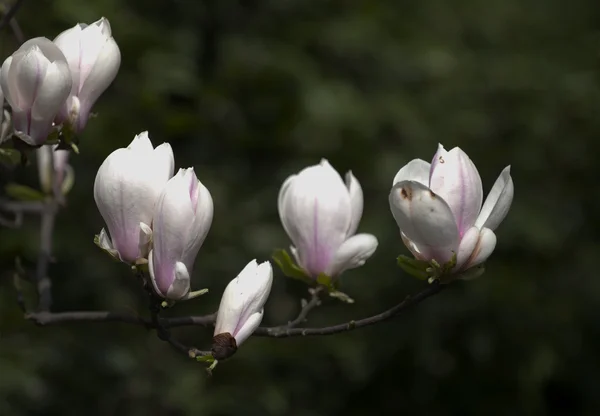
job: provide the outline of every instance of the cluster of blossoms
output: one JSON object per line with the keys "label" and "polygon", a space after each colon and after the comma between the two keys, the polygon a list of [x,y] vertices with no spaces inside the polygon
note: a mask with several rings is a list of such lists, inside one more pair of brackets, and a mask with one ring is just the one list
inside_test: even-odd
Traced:
{"label": "cluster of blossoms", "polygon": [[[213,203],[210,192],[196,177],[193,168],[181,169],[174,176],[174,157],[168,142],[153,148],[147,132],[135,136],[131,144],[110,154],[99,168],[94,187],[95,200],[109,231],[100,231],[97,244],[122,262],[134,265],[147,264],[150,279],[156,295],[171,301],[185,300],[195,296],[191,289],[191,276],[196,256],[208,233],[213,219]],[[481,180],[474,164],[460,148],[448,152],[440,145],[432,164],[419,159],[410,162],[396,174],[389,199],[392,213],[398,224],[403,241],[416,259],[430,265],[443,265],[445,273],[462,278],[463,272],[483,263],[495,249],[496,239],[493,231],[505,217],[511,205],[514,189],[508,166],[500,175],[484,205]],[[371,234],[356,233],[363,211],[363,193],[359,182],[350,171],[343,179],[326,159],[319,164],[308,167],[286,179],[279,192],[278,207],[281,222],[293,244],[290,248],[296,267],[305,277],[314,281],[334,283],[343,271],[361,266],[376,250],[379,241]],[[215,328],[215,343],[235,349],[253,333],[262,320],[264,306],[271,288],[273,271],[270,262],[259,264],[253,259],[227,287],[222,297]]]}
{"label": "cluster of blossoms", "polygon": [[[197,177],[193,168],[175,170],[174,154],[168,142],[154,148],[147,132],[141,132],[127,147],[114,150],[99,167],[94,185],[94,199],[106,225],[97,236],[96,243],[116,259],[144,272],[155,295],[169,302],[183,301],[205,293],[191,291],[191,277],[197,255],[210,229],[213,218],[213,201],[209,190]],[[12,112],[0,111],[0,144],[14,129],[14,136],[36,148],[42,188],[47,192],[68,188],[73,183],[67,150],[60,150],[54,142],[46,143],[52,131],[80,133],[86,125],[92,106],[114,79],[120,66],[120,50],[112,37],[109,21],[103,18],[90,25],[79,24],[57,36],[54,41],[41,37],[27,41],[3,63],[0,74],[0,102],[6,98]],[[399,263],[416,275],[428,277],[473,278],[482,272],[481,267],[496,247],[495,230],[509,212],[514,190],[509,166],[503,170],[484,203],[481,178],[473,162],[459,147],[448,151],[440,144],[431,164],[418,158],[403,166],[394,178],[389,198],[390,208],[400,230],[401,238],[414,257]],[[349,171],[344,178],[324,159],[318,165],[310,166],[287,178],[281,187],[278,198],[278,209],[281,222],[292,243],[290,257],[287,253],[274,259],[286,274],[320,284],[333,294],[343,272],[363,265],[377,249],[378,239],[371,234],[357,233],[363,210],[363,190],[357,178]],[[215,325],[213,353],[215,359],[226,358],[260,326],[273,278],[272,263],[251,260],[229,284],[223,293]]]}

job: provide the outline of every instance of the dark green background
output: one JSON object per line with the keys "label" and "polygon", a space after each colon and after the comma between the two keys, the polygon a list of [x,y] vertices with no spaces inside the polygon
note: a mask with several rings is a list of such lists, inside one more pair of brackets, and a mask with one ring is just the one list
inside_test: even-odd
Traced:
{"label": "dark green background", "polygon": [[[103,15],[109,19],[123,56],[119,76],[95,107],[97,114],[81,137],[81,154],[71,159],[78,176],[66,209],[59,216],[55,237],[57,262],[51,266],[55,310],[100,309],[146,312],[144,295],[126,268],[108,259],[91,241],[104,224],[93,202],[92,184],[98,167],[111,150],[126,146],[137,133],[147,129],[155,145],[167,140],[173,146],[177,167],[192,166],[213,195],[216,210],[212,228],[198,257],[192,286],[211,290],[204,298],[176,306],[169,314],[200,314],[215,311],[225,286],[251,258],[268,259],[273,248],[288,246],[275,206],[279,186],[288,175],[325,157],[342,173],[351,168],[365,190],[365,211],[359,230],[377,235],[380,247],[365,267],[345,273],[342,288],[357,300],[353,306],[330,301],[311,315],[309,326],[331,324],[378,313],[425,286],[397,269],[394,258],[405,251],[386,200],[395,172],[413,157],[431,159],[439,141],[449,148],[459,145],[476,163],[487,192],[504,166],[511,163],[516,195],[511,212],[497,231],[498,244],[482,279],[457,284],[391,322],[339,336],[299,339],[251,338],[231,361],[219,365],[213,377],[144,329],[121,324],[85,324],[40,328],[24,321],[16,303],[9,271],[16,254],[33,261],[37,247],[37,219],[32,216],[21,230],[0,230],[0,415],[357,415],[380,414],[433,415],[597,415],[600,410],[600,283],[598,274],[600,210],[598,154],[600,133],[600,6],[593,0],[458,0],[454,1],[200,0],[159,1],[139,0],[26,0],[17,18],[27,36],[53,36],[78,22],[91,22]],[[276,273],[272,294],[266,306],[264,325],[280,324],[295,316],[307,288]],[[180,340],[206,349],[211,331],[193,327],[175,331]],[[3,178],[37,186],[36,170],[32,167]],[[2,60],[18,46],[7,28],[0,35]]]}

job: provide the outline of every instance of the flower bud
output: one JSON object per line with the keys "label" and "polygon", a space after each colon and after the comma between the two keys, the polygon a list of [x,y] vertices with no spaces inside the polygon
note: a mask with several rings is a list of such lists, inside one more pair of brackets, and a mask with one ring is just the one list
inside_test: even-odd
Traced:
{"label": "flower bud", "polygon": [[72,84],[70,72],[64,56],[60,49],[49,40],[43,37],[38,37],[27,41],[14,53],[4,61],[0,74],[0,84],[7,100],[12,109],[13,123],[16,135],[30,145],[40,145],[45,141],[52,127],[53,121],[68,97]]}
{"label": "flower bud", "polygon": [[154,149],[146,131],[136,136],[128,147],[117,149],[108,156],[99,168],[94,185],[94,197],[98,208],[105,221],[110,234],[110,239],[102,229],[100,242],[103,248],[118,255],[121,260],[128,263],[133,263],[139,258],[145,258],[148,253],[148,246],[152,235],[151,224],[155,205],[167,182],[173,174],[174,160],[171,145],[164,143]]}
{"label": "flower bud", "polygon": [[493,231],[501,222],[507,214],[513,199],[514,188],[509,165],[503,170],[482,207],[483,192],[481,179],[475,165],[461,149],[457,147],[448,152],[440,145],[431,164],[419,159],[412,160],[399,171],[393,181],[393,187],[389,197],[391,211],[400,229],[403,241],[417,259],[446,264],[456,253],[456,264],[453,271],[459,272],[485,262],[494,250],[496,243],[496,237]]}
{"label": "flower bud", "polygon": [[217,359],[226,359],[256,330],[262,320],[264,311],[263,307],[270,293],[272,282],[272,268],[269,262],[258,263],[253,259],[226,287],[221,300],[216,321],[213,342],[213,356]]}
{"label": "flower bud", "polygon": [[63,195],[67,193],[73,185],[74,177],[74,171],[68,163],[68,159],[70,154],[69,150],[56,150],[58,145],[50,146],[46,145],[36,149],[36,154],[39,178],[42,190],[48,194],[53,193],[55,185],[57,190],[61,191]]}
{"label": "flower bud", "polygon": [[152,283],[157,294],[164,298],[172,300],[180,300],[186,298],[190,291],[190,277],[197,254],[211,226],[213,215],[213,201],[208,189],[197,179],[193,168],[182,169],[172,178],[168,181],[154,209],[153,224],[153,247],[149,255],[149,270]]}
{"label": "flower bud", "polygon": [[315,278],[322,273],[335,278],[345,270],[361,266],[376,251],[378,240],[371,234],[355,234],[361,218],[363,209],[363,195],[361,186],[351,172],[346,173],[346,183],[324,158],[319,165],[307,167],[298,174],[290,176],[284,183],[279,193],[278,206],[280,218],[284,228],[294,245],[291,250],[298,264],[310,276]]}
{"label": "flower bud", "polygon": [[82,131],[86,124],[92,107],[101,94],[107,89],[116,76],[120,65],[121,57],[119,48],[111,35],[111,28],[108,20],[104,17],[89,25],[80,23],[58,35],[53,41],[64,54],[71,72],[73,82],[70,94],[59,116],[59,121],[68,121],[73,127],[76,132]]}

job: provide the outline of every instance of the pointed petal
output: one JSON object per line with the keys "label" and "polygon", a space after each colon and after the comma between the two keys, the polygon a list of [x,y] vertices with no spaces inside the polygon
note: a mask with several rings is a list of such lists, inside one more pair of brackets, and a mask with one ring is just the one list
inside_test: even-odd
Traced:
{"label": "pointed petal", "polygon": [[172,300],[178,300],[182,299],[186,297],[190,291],[190,277],[189,272],[185,264],[181,262],[177,262],[175,266],[175,276],[174,280],[172,284],[169,288],[166,294],[166,298]]}
{"label": "pointed petal", "polygon": [[430,180],[430,189],[444,199],[454,214],[461,237],[468,229],[474,225],[482,205],[483,193],[481,179],[475,166],[466,153],[457,147],[448,152],[440,144],[432,165]]}
{"label": "pointed petal", "polygon": [[394,178],[392,186],[399,182],[406,181],[415,181],[427,186],[429,185],[429,179],[431,164],[421,159],[413,159],[408,163],[400,169]]}
{"label": "pointed petal", "polygon": [[347,188],[350,196],[351,210],[351,220],[347,235],[349,237],[355,234],[359,225],[363,211],[363,192],[360,184],[350,170],[346,175],[345,182]]}
{"label": "pointed petal", "polygon": [[342,244],[335,254],[332,262],[325,272],[328,276],[335,277],[337,276],[346,270],[362,266],[373,254],[378,246],[378,242],[376,237],[370,234],[358,234],[351,237]]}
{"label": "pointed petal", "polygon": [[37,90],[35,101],[32,108],[32,118],[48,121],[52,121],[68,97],[72,82],[68,67],[66,63],[61,61],[57,61],[48,65],[45,75]]}
{"label": "pointed petal", "polygon": [[398,182],[393,188],[389,197],[391,211],[401,231],[417,246],[420,253],[429,260],[434,259],[443,264],[451,259],[453,251],[457,249],[459,237],[457,227],[452,212],[445,201],[421,183],[412,181]]}
{"label": "pointed petal", "polygon": [[507,166],[501,173],[494,184],[483,206],[475,224],[479,228],[485,227],[494,230],[499,226],[506,216],[511,206],[514,193],[514,186],[512,178],[510,174],[510,166]]}

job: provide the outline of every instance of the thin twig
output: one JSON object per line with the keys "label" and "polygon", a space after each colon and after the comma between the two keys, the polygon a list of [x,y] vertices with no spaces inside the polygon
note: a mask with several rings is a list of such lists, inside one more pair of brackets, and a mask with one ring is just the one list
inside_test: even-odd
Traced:
{"label": "thin twig", "polygon": [[311,298],[302,308],[297,318],[289,322],[289,323],[284,327],[288,329],[296,327],[301,324],[305,321],[309,313],[315,308],[321,304],[320,295],[324,288],[323,286],[319,286],[314,289],[309,289],[311,294]]}
{"label": "thin twig", "polygon": [[2,30],[11,20],[15,15],[24,2],[24,0],[16,0],[9,9],[5,13],[0,21],[0,30]]}
{"label": "thin twig", "polygon": [[[259,327],[253,334],[257,336],[280,338],[285,337],[330,335],[349,331],[371,325],[391,319],[406,310],[443,290],[447,286],[435,281],[420,292],[413,296],[406,297],[403,301],[391,308],[377,315],[336,325],[319,328],[291,328],[287,325],[274,327]],[[93,312],[32,313],[25,317],[40,325],[51,325],[78,322],[119,322],[154,327],[154,323],[149,320],[132,315],[104,312]],[[170,318],[159,318],[158,323],[165,328],[171,328],[183,326],[201,326],[208,327],[214,325],[216,314],[201,316],[190,316]]]}

